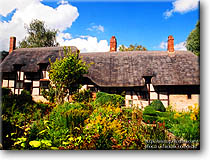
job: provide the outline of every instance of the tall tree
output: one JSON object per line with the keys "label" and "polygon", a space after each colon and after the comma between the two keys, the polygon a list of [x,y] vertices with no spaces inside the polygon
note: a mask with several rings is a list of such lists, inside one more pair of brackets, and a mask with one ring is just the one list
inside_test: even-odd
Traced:
{"label": "tall tree", "polygon": [[64,57],[61,57],[54,62],[55,63],[50,62],[50,69],[49,76],[51,81],[55,87],[55,94],[56,102],[60,104],[64,102],[64,98],[69,94],[71,95],[72,93],[81,87],[80,83],[81,83],[82,76],[87,73],[88,67],[88,65],[80,59],[78,53],[73,53],[72,54],[71,49],[70,47],[68,48],[64,48]]}
{"label": "tall tree", "polygon": [[122,51],[146,51],[147,49],[141,45],[137,45],[137,44],[134,45],[130,44],[129,47],[125,47],[124,45],[119,46],[119,50]]}
{"label": "tall tree", "polygon": [[193,29],[191,33],[189,35],[187,39],[187,41],[186,46],[187,50],[192,51],[195,55],[200,56],[200,21],[198,21],[196,25],[195,29]]}
{"label": "tall tree", "polygon": [[25,37],[23,41],[19,42],[19,47],[21,48],[25,48],[42,47],[47,47],[56,46],[60,45],[56,42],[56,35],[58,31],[54,29],[51,30],[51,29],[46,28],[45,23],[42,21],[35,19],[37,20],[32,20],[32,21],[29,26],[26,26],[27,31],[28,35],[28,37]]}
{"label": "tall tree", "polygon": [[0,51],[0,61],[1,63],[4,59],[9,53],[10,52],[4,51]]}

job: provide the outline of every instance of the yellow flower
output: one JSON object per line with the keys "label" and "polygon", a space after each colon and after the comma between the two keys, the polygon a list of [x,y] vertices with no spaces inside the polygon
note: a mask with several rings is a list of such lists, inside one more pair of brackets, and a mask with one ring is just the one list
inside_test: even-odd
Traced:
{"label": "yellow flower", "polygon": [[195,114],[192,113],[190,116],[191,120],[196,120],[196,118]]}
{"label": "yellow flower", "polygon": [[188,108],[191,112],[192,109],[192,106],[188,106]]}
{"label": "yellow flower", "polygon": [[174,116],[175,119],[181,116],[179,113],[176,113]]}
{"label": "yellow flower", "polygon": [[36,148],[40,146],[41,144],[41,142],[39,141],[30,141],[29,143],[31,146]]}
{"label": "yellow flower", "polygon": [[120,108],[118,106],[118,109],[117,107],[115,111],[118,113],[120,112]]}
{"label": "yellow flower", "polygon": [[196,103],[193,105],[197,108],[198,107],[198,103]]}

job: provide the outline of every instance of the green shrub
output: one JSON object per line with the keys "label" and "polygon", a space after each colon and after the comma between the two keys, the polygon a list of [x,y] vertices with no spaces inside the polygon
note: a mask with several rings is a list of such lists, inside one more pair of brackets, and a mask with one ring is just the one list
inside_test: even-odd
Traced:
{"label": "green shrub", "polygon": [[143,118],[144,122],[149,123],[153,123],[155,121],[156,122],[158,118],[157,116],[143,115]]}
{"label": "green shrub", "polygon": [[72,96],[72,100],[76,102],[80,102],[87,103],[92,101],[92,92],[89,90],[82,90],[78,92],[75,92]]}
{"label": "green shrub", "polygon": [[47,100],[52,103],[56,102],[55,101],[56,90],[53,88],[51,84],[48,85],[48,90],[46,89],[41,89],[41,95]]}
{"label": "green shrub", "polygon": [[147,108],[146,106],[143,112],[144,115],[157,116],[157,113],[155,109],[153,109],[155,108],[151,106],[147,106]]}
{"label": "green shrub", "polygon": [[17,100],[17,105],[20,106],[21,106],[28,103],[29,104],[33,104],[32,96],[31,95],[29,91],[23,90],[19,96],[18,94],[16,98]]}
{"label": "green shrub", "polygon": [[171,113],[167,112],[164,112],[156,111],[156,115],[159,117],[169,117],[169,114]]}
{"label": "green shrub", "polygon": [[12,95],[12,92],[10,88],[4,88],[3,86],[2,91],[2,97],[8,95]]}
{"label": "green shrub", "polygon": [[153,107],[155,107],[153,108],[157,111],[165,112],[166,110],[166,109],[163,104],[160,100],[156,100],[152,101],[153,102],[149,105]]}
{"label": "green shrub", "polygon": [[153,101],[149,106],[146,106],[143,112],[143,119],[146,123],[151,122],[149,123],[153,123],[153,121],[155,121],[159,122],[160,118],[158,117],[168,117],[169,115],[169,113],[164,111],[166,111],[166,110],[161,101],[157,100]]}
{"label": "green shrub", "polygon": [[40,140],[41,138],[43,139],[47,138],[47,139],[52,141],[52,144],[58,146],[62,144],[62,142],[67,140],[68,139],[68,135],[76,135],[77,133],[78,132],[74,129],[76,128],[79,130],[81,130],[81,128],[84,124],[84,120],[88,118],[92,111],[88,109],[87,109],[85,104],[81,104],[81,106],[79,103],[71,104],[66,102],[63,105],[59,105],[54,108],[53,109],[50,113],[49,115],[49,119],[45,125],[44,124],[45,128],[42,130],[45,131],[42,135],[39,136]]}
{"label": "green shrub", "polygon": [[14,109],[13,103],[14,105],[15,98],[11,90],[12,89],[6,88],[2,88],[2,105],[1,103],[2,107],[2,114],[10,114],[12,110],[13,107]]}
{"label": "green shrub", "polygon": [[118,107],[119,106],[121,106],[125,104],[125,98],[123,96],[115,94],[110,94],[103,92],[99,92],[96,94],[96,98],[95,103],[101,105],[105,105],[103,104],[109,105],[107,104],[112,104]]}

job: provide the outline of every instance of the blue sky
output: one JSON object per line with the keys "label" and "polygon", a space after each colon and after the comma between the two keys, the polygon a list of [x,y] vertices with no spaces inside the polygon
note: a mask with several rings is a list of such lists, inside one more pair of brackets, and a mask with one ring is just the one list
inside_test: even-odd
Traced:
{"label": "blue sky", "polygon": [[[186,4],[186,0],[164,1],[146,1],[138,0],[130,2],[130,1],[117,0],[110,2],[110,0],[101,2],[97,1],[90,1],[86,2],[82,0],[78,1],[73,0],[67,1],[45,0],[41,1],[37,0],[30,0],[38,7],[42,8],[44,13],[48,14],[48,9],[58,11],[58,7],[64,6],[69,7],[68,11],[71,10],[70,6],[73,7],[72,12],[67,13],[67,8],[59,9],[68,15],[60,15],[60,13],[51,12],[56,16],[46,19],[47,26],[61,30],[58,39],[61,45],[75,45],[83,51],[105,51],[108,49],[109,41],[112,35],[115,35],[117,39],[118,45],[123,44],[127,46],[130,44],[140,44],[144,46],[149,50],[166,50],[166,44],[168,35],[173,35],[175,40],[174,41],[176,48],[181,50],[185,49],[184,44],[189,34],[194,28],[199,18],[199,13],[198,0],[189,0]],[[20,7],[14,8],[5,16],[0,12],[0,25],[7,22],[12,24],[12,19],[17,13],[17,17],[21,17],[21,13],[18,14],[22,6],[18,6]],[[24,23],[30,22],[30,18],[36,17],[39,13],[35,13],[30,17],[22,18]],[[23,13],[26,13],[27,4],[23,10]],[[42,19],[41,15],[37,17]],[[59,26],[60,23],[65,25]],[[28,4],[28,8],[32,5]],[[71,25],[68,25],[68,20]],[[60,16],[64,16],[61,19]],[[91,45],[93,49],[91,50]]]}

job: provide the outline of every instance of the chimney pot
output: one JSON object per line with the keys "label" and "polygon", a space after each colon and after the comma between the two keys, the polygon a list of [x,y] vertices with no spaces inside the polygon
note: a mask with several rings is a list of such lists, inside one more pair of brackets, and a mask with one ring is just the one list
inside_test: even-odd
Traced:
{"label": "chimney pot", "polygon": [[168,38],[168,52],[174,52],[174,39],[172,35],[169,35]]}
{"label": "chimney pot", "polygon": [[117,50],[117,41],[115,36],[112,36],[110,40],[110,52],[116,52]]}
{"label": "chimney pot", "polygon": [[10,44],[9,49],[9,53],[13,52],[14,49],[15,51],[16,45],[16,37],[10,37]]}

